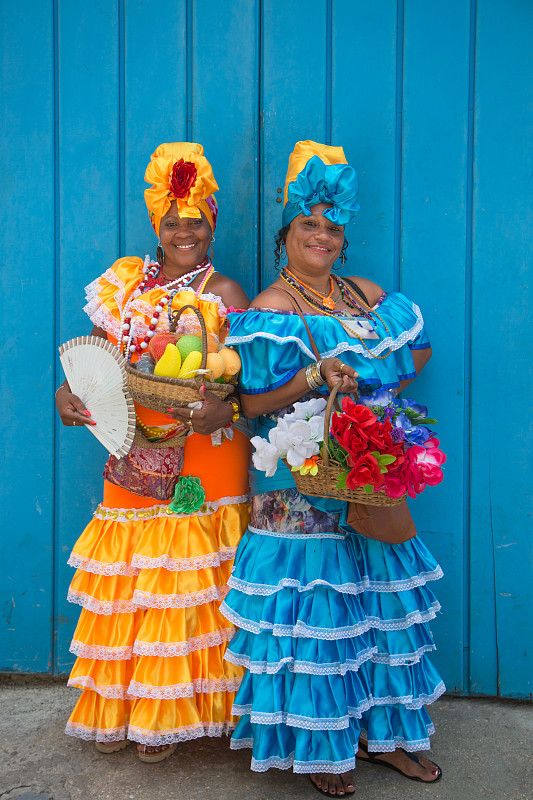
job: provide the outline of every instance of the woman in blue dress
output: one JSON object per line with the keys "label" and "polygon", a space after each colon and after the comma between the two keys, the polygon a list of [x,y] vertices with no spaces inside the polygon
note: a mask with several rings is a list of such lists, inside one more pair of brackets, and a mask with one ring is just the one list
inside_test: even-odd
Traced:
{"label": "woman in blue dress", "polygon": [[[347,502],[304,496],[297,491],[291,472],[280,462],[272,478],[252,468],[252,512],[250,526],[238,549],[228,595],[220,611],[239,628],[229,646],[225,658],[247,669],[232,712],[241,718],[231,740],[231,749],[252,748],[252,770],[265,771],[272,767],[308,774],[314,786],[325,795],[340,796],[354,792],[352,773],[358,758],[394,769],[411,779],[429,783],[441,779],[441,769],[418,752],[430,749],[429,736],[435,731],[426,708],[444,692],[444,685],[429,657],[434,646],[429,626],[440,606],[427,584],[443,575],[439,566],[418,537],[393,545],[361,535],[347,523]],[[299,141],[289,160],[282,228],[278,237],[279,255],[284,245],[288,262],[272,285],[256,298],[247,312],[230,314],[229,342],[238,348],[243,363],[240,388],[243,408],[248,417],[258,418],[258,435],[263,438],[296,401],[324,395],[342,379],[342,392],[368,394],[381,388],[400,390],[412,381],[428,361],[431,353],[419,308],[400,293],[385,293],[377,284],[359,277],[342,280],[330,272],[339,257],[344,262],[344,226],[357,212],[357,177],[340,148]],[[309,333],[322,357],[316,361]]]}

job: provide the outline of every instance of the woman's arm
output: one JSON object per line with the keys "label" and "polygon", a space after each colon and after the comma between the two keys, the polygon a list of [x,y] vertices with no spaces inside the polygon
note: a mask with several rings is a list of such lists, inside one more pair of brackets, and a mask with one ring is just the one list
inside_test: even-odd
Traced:
{"label": "woman's arm", "polygon": [[[247,417],[254,418],[261,415],[293,404],[310,391],[305,374],[305,368],[301,368],[289,381],[282,386],[267,392],[250,395],[241,393],[240,397],[243,410]],[[339,391],[344,394],[353,393],[357,388],[357,372],[337,358],[322,359],[320,372],[330,390],[341,380],[342,384]]]}
{"label": "woman's arm", "polygon": [[[432,350],[429,346],[428,348],[412,351],[413,360],[416,372],[418,376],[430,359],[432,354]],[[400,382],[400,392],[404,389],[416,379],[411,377],[411,379]]]}

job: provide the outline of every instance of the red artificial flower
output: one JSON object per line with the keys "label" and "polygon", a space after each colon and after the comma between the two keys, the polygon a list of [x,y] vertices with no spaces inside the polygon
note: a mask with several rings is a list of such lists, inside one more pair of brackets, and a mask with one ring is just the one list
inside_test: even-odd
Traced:
{"label": "red artificial flower", "polygon": [[346,479],[346,486],[350,489],[357,489],[369,484],[379,489],[383,484],[383,475],[377,460],[371,453],[365,453],[355,460],[350,459],[352,468]]}
{"label": "red artificial flower", "polygon": [[342,406],[343,412],[349,421],[355,424],[360,428],[362,432],[366,433],[370,430],[374,429],[380,425],[379,419],[371,412],[369,408],[363,405],[357,405],[350,397],[346,396],[342,402]]}
{"label": "red artificial flower", "polygon": [[173,166],[170,178],[170,188],[175,197],[180,199],[185,198],[196,181],[197,175],[197,170],[195,166],[192,162],[185,162],[184,159],[180,159]]}

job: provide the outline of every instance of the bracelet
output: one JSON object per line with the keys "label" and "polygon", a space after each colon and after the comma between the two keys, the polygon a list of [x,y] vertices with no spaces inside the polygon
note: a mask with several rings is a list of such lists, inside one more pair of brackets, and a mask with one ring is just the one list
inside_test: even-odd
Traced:
{"label": "bracelet", "polygon": [[64,383],[62,383],[55,392],[55,396],[57,396],[58,391],[61,389],[67,389],[67,388]]}
{"label": "bracelet", "polygon": [[233,416],[230,423],[228,424],[232,424],[234,423],[239,419],[240,415],[240,411],[239,406],[237,402],[233,400],[229,400],[228,403],[232,408],[234,412]]}
{"label": "bracelet", "polygon": [[316,390],[322,387],[326,382],[321,375],[320,369],[321,361],[319,361],[311,364],[306,367],[305,372],[306,380],[308,384],[309,388]]}

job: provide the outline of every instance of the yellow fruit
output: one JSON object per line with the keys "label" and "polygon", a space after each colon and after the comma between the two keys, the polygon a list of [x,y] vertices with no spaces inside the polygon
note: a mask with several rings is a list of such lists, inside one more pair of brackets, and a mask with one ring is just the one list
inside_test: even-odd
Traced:
{"label": "yellow fruit", "polygon": [[223,371],[224,378],[230,378],[237,374],[241,368],[241,360],[239,355],[236,351],[226,347],[220,349],[218,354],[223,357],[224,363],[224,373]]}
{"label": "yellow fruit", "polygon": [[224,358],[218,353],[211,352],[207,354],[206,368],[211,371],[213,376],[213,380],[215,380],[223,375],[225,366]]}
{"label": "yellow fruit", "polygon": [[181,357],[177,348],[174,344],[170,343],[166,346],[164,353],[156,364],[154,370],[154,374],[158,376],[169,377],[178,377],[181,366]]}
{"label": "yellow fruit", "polygon": [[193,352],[202,352],[202,341],[200,337],[191,334],[187,334],[180,337],[176,344],[181,356],[182,362],[184,362],[189,354]]}
{"label": "yellow fruit", "polygon": [[178,377],[182,379],[189,379],[194,377],[201,364],[202,359],[202,355],[199,351],[194,351],[189,353],[182,364]]}

